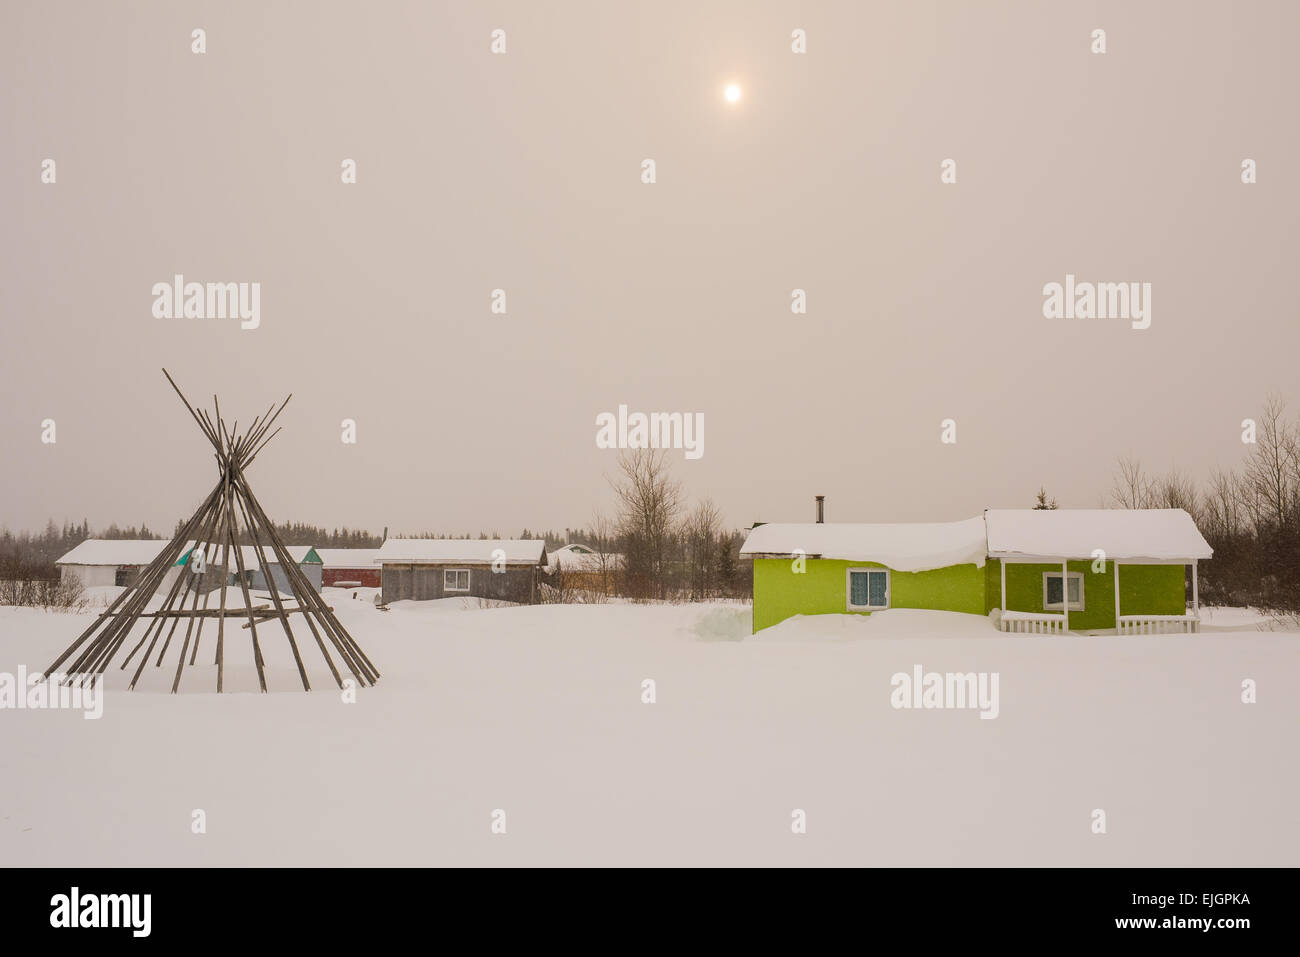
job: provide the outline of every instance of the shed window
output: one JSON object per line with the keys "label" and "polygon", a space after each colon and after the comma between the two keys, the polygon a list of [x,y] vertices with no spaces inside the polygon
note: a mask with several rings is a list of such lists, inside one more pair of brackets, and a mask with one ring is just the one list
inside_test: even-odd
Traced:
{"label": "shed window", "polygon": [[848,597],[847,606],[849,610],[882,609],[889,607],[889,571],[885,569],[848,569]]}
{"label": "shed window", "polygon": [[[1044,593],[1043,606],[1045,610],[1063,610],[1062,595],[1062,572],[1046,572],[1044,576]],[[1069,611],[1085,611],[1084,594],[1084,582],[1082,573],[1071,572],[1068,579],[1069,599]]]}
{"label": "shed window", "polygon": [[444,569],[444,592],[468,592],[470,588],[470,569]]}

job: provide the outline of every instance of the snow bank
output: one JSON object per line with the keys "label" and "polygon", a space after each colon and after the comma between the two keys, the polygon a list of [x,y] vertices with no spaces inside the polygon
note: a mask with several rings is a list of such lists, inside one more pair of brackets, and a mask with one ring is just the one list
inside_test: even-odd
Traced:
{"label": "snow bank", "polygon": [[[831,615],[794,619],[745,641],[699,640],[742,619],[743,605],[630,604],[528,606],[450,614],[408,604],[389,613],[326,588],[345,625],[384,674],[378,686],[340,694],[317,652],[303,651],[313,692],[298,691],[297,670],[278,623],[258,628],[271,694],[257,695],[249,629],[226,623],[226,695],[216,696],[211,622],[177,696],[168,695],[176,653],[159,669],[151,659],[136,693],[123,690],[132,673],[110,666],[102,719],[62,710],[0,710],[0,861],[9,866],[81,867],[388,866],[909,866],[921,861],[956,866],[1089,866],[1096,848],[1073,822],[1083,792],[1126,795],[1124,839],[1104,849],[1116,866],[1287,866],[1295,863],[1300,834],[1292,787],[1241,788],[1240,776],[1205,776],[1207,752],[1239,769],[1270,768],[1294,749],[1294,707],[1276,693],[1245,718],[1230,676],[1265,675],[1289,682],[1300,664],[1296,634],[1241,633],[1080,641],[997,635],[980,616],[896,609],[865,616]],[[1000,673],[1000,717],[983,722],[970,710],[899,710],[891,706],[891,675],[921,665],[928,671]],[[0,606],[0,673],[44,667],[93,619]],[[788,834],[792,807],[807,808],[812,825],[805,839]],[[916,642],[867,640],[801,645],[798,634],[845,639],[916,636]],[[208,812],[210,837],[195,837],[187,825],[196,806]],[[497,807],[509,812],[509,837],[490,833],[489,814]],[[1217,814],[1206,819],[1202,800],[1208,785]],[[657,701],[644,701],[646,678],[655,680]],[[1191,697],[1199,733],[1187,733]],[[298,622],[299,645],[315,643]]]}
{"label": "snow bank", "polygon": [[752,607],[746,606],[724,606],[712,608],[700,614],[692,625],[690,630],[698,639],[706,641],[741,641],[751,636],[753,625]]}
{"label": "snow bank", "polygon": [[867,615],[851,614],[798,615],[763,630],[753,636],[755,640],[772,641],[832,641],[918,637],[971,638],[990,638],[1003,637],[984,616],[952,612],[917,609],[888,609]]}

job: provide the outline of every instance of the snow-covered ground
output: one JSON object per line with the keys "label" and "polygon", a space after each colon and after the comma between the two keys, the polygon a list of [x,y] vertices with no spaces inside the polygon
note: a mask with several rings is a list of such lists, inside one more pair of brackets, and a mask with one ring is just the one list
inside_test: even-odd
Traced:
{"label": "snow-covered ground", "polygon": [[[1061,638],[1001,635],[983,618],[930,611],[796,618],[751,637],[748,606],[611,604],[483,608],[472,598],[374,607],[372,590],[325,589],[331,605],[385,676],[345,704],[313,647],[303,648],[315,690],[302,694],[279,624],[259,626],[272,694],[258,695],[246,629],[228,625],[226,687],[248,693],[213,695],[211,622],[179,696],[167,694],[176,661],[148,667],[135,693],[123,690],[128,674],[113,667],[102,719],[56,710],[0,710],[0,862],[16,865],[838,864],[847,865],[1299,865],[1300,633],[1259,630],[1268,620],[1247,610],[1210,610],[1202,636]],[[982,721],[975,710],[895,710],[890,678],[915,669],[998,674],[999,717]],[[0,607],[0,673],[41,670],[92,620],[92,616]],[[1244,679],[1258,682],[1258,703],[1240,702]],[[791,833],[793,810],[807,812],[807,834]],[[1092,834],[1092,811],[1106,811],[1107,834]],[[654,679],[657,703],[642,704],[643,679]],[[506,834],[491,833],[496,809],[506,812]],[[196,809],[206,814],[206,834],[190,830]]]}

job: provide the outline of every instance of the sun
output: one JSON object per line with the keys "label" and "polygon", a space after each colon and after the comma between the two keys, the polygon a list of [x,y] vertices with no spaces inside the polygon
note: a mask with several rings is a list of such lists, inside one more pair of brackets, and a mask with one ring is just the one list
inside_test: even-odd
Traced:
{"label": "sun", "polygon": [[725,99],[730,103],[736,103],[741,99],[742,91],[739,85],[733,83],[726,86],[724,93]]}

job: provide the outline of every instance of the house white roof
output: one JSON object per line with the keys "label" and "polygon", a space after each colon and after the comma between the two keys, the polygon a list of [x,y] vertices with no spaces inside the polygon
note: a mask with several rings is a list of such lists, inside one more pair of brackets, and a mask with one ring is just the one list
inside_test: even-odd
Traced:
{"label": "house white roof", "polygon": [[107,566],[130,565],[149,565],[168,545],[168,540],[109,540],[89,539],[82,542],[56,561],[55,565],[100,565]]}
{"label": "house white roof", "polygon": [[507,565],[532,564],[546,564],[545,542],[540,540],[406,539],[390,539],[385,541],[375,560],[380,563],[475,564],[491,564],[497,551],[503,551]]}
{"label": "house white roof", "polygon": [[967,563],[983,566],[986,557],[985,522],[981,517],[956,522],[884,524],[829,523],[762,524],[750,532],[740,552],[742,557],[792,557],[798,549],[808,557],[876,562],[899,571],[920,571]]}
{"label": "house white roof", "polygon": [[1123,561],[1185,561],[1211,558],[1212,550],[1187,512],[1181,509],[988,509],[982,517],[951,523],[917,524],[765,524],[752,529],[742,548],[741,557],[792,557],[798,549],[808,557],[876,562],[900,571],[919,571],[966,563],[983,564],[986,558],[1037,558],[1048,560],[1091,558],[1098,549],[1108,558]]}
{"label": "house white roof", "polygon": [[369,568],[375,566],[381,549],[339,548],[328,549],[318,548],[316,553],[321,557],[324,568],[339,568],[350,569]]}
{"label": "house white roof", "polygon": [[985,514],[989,557],[1087,558],[1100,548],[1108,559],[1150,561],[1211,558],[1212,550],[1187,512],[1181,509],[1058,509],[1054,510],[1010,509],[990,509]]}

